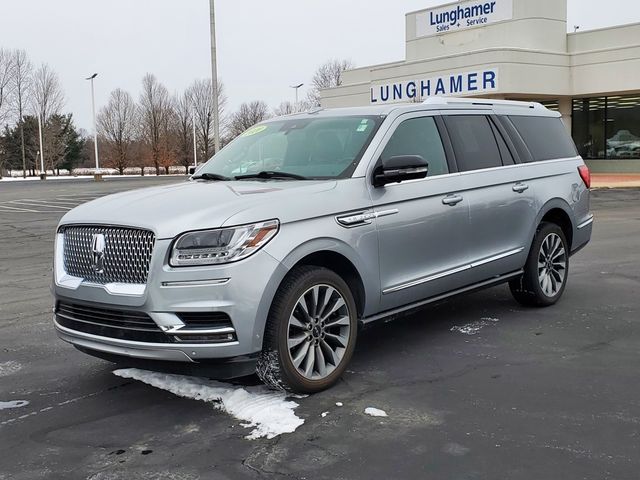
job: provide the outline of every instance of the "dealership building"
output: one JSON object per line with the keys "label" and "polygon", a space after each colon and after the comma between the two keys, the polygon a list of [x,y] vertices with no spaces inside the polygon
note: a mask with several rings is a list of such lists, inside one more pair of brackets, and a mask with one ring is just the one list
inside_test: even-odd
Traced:
{"label": "dealership building", "polygon": [[613,26],[595,30],[567,33],[567,0],[474,0],[454,3],[406,14],[406,59],[401,61],[353,69],[345,72],[342,86],[321,91],[323,107],[340,107],[399,102],[419,102],[431,96],[442,95],[535,101],[559,111],[581,154],[594,172],[640,173],[640,23]]}

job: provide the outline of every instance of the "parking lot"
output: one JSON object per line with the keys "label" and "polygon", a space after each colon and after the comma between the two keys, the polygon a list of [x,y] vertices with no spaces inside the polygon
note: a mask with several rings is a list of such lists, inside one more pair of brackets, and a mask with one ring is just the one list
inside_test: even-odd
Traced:
{"label": "parking lot", "polygon": [[[294,412],[305,422],[295,432],[268,439],[246,440],[249,431],[235,418],[214,408],[214,403],[183,398],[145,384],[114,376],[112,364],[86,356],[56,338],[52,324],[50,286],[54,227],[61,216],[76,204],[117,191],[183,180],[177,177],[136,179],[108,179],[102,183],[81,181],[15,182],[0,185],[0,407],[0,479],[74,478],[91,479],[237,479],[244,478],[369,479],[638,479],[640,459],[640,189],[596,190],[592,197],[596,219],[592,243],[572,259],[568,289],[558,305],[542,310],[520,308],[505,285],[438,304],[399,321],[374,326],[362,332],[350,369],[337,386],[318,395],[292,399],[299,405]],[[366,407],[382,408],[388,417],[365,416]],[[250,387],[258,382],[251,376],[233,388]]]}

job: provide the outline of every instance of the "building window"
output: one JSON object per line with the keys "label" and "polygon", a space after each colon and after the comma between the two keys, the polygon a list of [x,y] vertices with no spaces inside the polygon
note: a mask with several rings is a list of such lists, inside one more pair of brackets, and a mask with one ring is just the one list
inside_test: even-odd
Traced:
{"label": "building window", "polygon": [[631,95],[627,96],[619,96],[573,99],[573,118],[572,123],[573,137],[579,152],[586,159],[640,159],[640,95]]}
{"label": "building window", "polygon": [[607,146],[606,157],[614,159],[640,159],[640,96],[618,96],[607,98],[606,119],[606,140]]}

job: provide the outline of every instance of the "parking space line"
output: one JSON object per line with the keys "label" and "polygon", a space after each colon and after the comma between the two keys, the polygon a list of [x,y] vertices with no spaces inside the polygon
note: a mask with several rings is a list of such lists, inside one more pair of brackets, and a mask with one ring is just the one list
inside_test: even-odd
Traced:
{"label": "parking space line", "polygon": [[22,202],[26,201],[31,202],[36,202],[44,205],[44,206],[53,204],[57,204],[62,206],[63,207],[67,207],[65,206],[71,205],[75,206],[79,203],[75,201],[57,200],[47,200],[27,199],[21,199],[16,201]]}
{"label": "parking space line", "polygon": [[0,208],[8,209],[12,211],[17,211],[33,213],[41,213],[39,212],[41,211],[22,208],[13,207],[4,205],[0,205]]}
{"label": "parking space line", "polygon": [[19,200],[13,200],[8,202],[15,205],[23,205],[27,206],[44,208],[55,209],[70,210],[73,208],[69,207],[50,205],[44,205],[39,203],[35,203]]}

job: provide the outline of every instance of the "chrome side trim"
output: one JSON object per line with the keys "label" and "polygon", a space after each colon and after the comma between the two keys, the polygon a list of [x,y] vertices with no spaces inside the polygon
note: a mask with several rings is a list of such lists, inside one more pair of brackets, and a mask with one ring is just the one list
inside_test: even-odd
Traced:
{"label": "chrome side trim", "polygon": [[477,261],[471,264],[472,269],[473,268],[487,264],[507,257],[515,255],[524,251],[524,247],[516,249],[493,256],[486,259]]}
{"label": "chrome side trim", "polygon": [[178,281],[161,282],[161,288],[170,288],[193,287],[214,286],[223,285],[227,284],[230,280],[230,278],[220,278],[222,279],[200,280]]}
{"label": "chrome side trim", "polygon": [[383,290],[382,295],[392,293],[436,280],[477,267],[515,255],[524,251],[524,247],[520,247],[520,248],[512,250],[478,261],[439,273],[425,277],[420,278],[406,283]]}
{"label": "chrome side trim", "polygon": [[400,307],[365,318],[360,320],[365,325],[378,320],[385,319],[393,320],[394,317],[412,310],[420,308],[429,304],[443,300],[453,296],[503,283],[511,279],[519,276],[523,274],[523,270],[519,270],[514,272],[496,277],[465,287],[440,295]]}
{"label": "chrome side trim", "polygon": [[458,273],[471,269],[471,265],[467,264],[453,269],[436,274],[425,277],[420,278],[400,285],[383,290],[383,294],[387,294],[392,293],[412,287],[439,279]]}
{"label": "chrome side trim", "polygon": [[364,211],[346,215],[337,216],[336,220],[342,227],[351,228],[357,226],[369,224],[375,219],[381,217],[392,215],[399,213],[399,209],[388,209],[390,210],[378,211]]}
{"label": "chrome side trim", "polygon": [[577,226],[577,229],[581,229],[593,223],[594,219],[594,215],[590,215],[590,218],[583,222]]}

